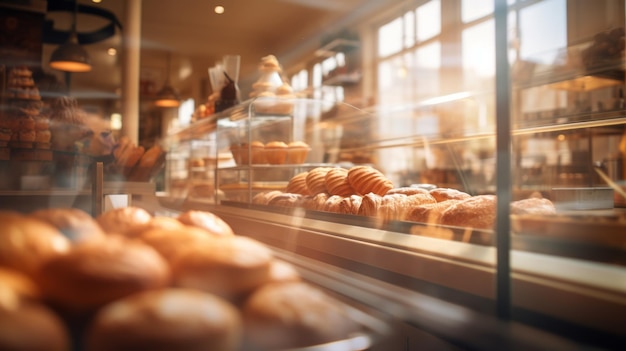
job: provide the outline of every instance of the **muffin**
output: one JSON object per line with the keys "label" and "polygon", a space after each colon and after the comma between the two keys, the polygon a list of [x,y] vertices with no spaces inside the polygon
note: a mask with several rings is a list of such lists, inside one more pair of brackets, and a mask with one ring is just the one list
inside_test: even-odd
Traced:
{"label": "muffin", "polygon": [[238,144],[233,144],[230,146],[230,150],[232,154],[233,158],[237,165],[240,165],[247,164],[248,159],[246,154],[246,160],[245,164],[242,159],[242,145]]}
{"label": "muffin", "polygon": [[265,152],[268,164],[284,164],[287,159],[288,147],[286,143],[281,141],[274,141],[268,142],[265,146]]}
{"label": "muffin", "polygon": [[310,148],[308,144],[302,141],[295,141],[288,144],[287,149],[287,159],[286,163],[291,164],[300,164],[304,163],[310,150]]}
{"label": "muffin", "polygon": [[250,159],[252,164],[263,164],[267,163],[267,160],[265,150],[265,146],[262,142],[258,141],[253,141],[250,145]]}
{"label": "muffin", "polygon": [[254,141],[250,143],[246,143],[236,144],[231,145],[230,150],[237,165],[260,164],[267,163],[264,150],[265,147],[263,143],[259,141]]}

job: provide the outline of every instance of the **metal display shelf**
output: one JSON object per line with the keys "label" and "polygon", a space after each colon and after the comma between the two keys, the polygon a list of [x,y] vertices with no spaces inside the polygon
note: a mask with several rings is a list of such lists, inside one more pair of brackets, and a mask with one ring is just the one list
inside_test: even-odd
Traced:
{"label": "metal display shelf", "polygon": [[[0,190],[0,202],[4,208],[29,212],[38,208],[57,207],[76,207],[85,210],[95,216],[101,213],[105,207],[106,197],[112,195],[128,195],[128,205],[135,200],[140,200],[144,203],[156,202],[156,184],[149,182],[129,182],[121,180],[104,180],[103,165],[99,161],[94,168],[91,180],[85,187],[77,188],[54,188],[35,190]],[[151,199],[155,201],[145,201]]]}

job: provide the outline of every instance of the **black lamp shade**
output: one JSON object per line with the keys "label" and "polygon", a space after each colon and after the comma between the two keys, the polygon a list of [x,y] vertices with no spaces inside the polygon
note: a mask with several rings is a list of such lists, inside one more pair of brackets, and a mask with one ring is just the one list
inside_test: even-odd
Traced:
{"label": "black lamp shade", "polygon": [[92,68],[88,53],[78,43],[77,38],[75,33],[72,33],[68,41],[64,44],[60,46],[52,53],[49,64],[51,68],[68,72],[89,72]]}
{"label": "black lamp shade", "polygon": [[178,95],[174,89],[168,83],[157,93],[157,100],[155,101],[155,105],[161,107],[178,107],[180,104],[180,99]]}

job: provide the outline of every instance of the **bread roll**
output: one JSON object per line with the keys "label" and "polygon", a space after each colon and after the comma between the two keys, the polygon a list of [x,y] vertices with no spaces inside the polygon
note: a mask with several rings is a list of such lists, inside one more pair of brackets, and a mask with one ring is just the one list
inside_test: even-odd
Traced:
{"label": "bread roll", "polygon": [[323,211],[325,206],[325,204],[329,196],[327,193],[317,193],[311,200],[311,208],[312,210]]}
{"label": "bread roll", "polygon": [[216,236],[233,236],[234,234],[233,230],[226,222],[216,215],[207,211],[190,210],[180,214],[177,218],[180,222],[184,224],[201,228]]}
{"label": "bread roll", "polygon": [[427,190],[422,188],[416,187],[400,187],[398,188],[393,188],[389,190],[386,194],[386,195],[397,194],[401,194],[409,196],[410,195],[423,194],[427,194],[430,192]]}
{"label": "bread roll", "polygon": [[427,204],[432,204],[437,203],[436,199],[428,193],[423,193],[421,194],[417,193],[419,194],[409,195],[405,197],[403,202],[403,206],[409,209],[413,207],[422,205]]}
{"label": "bread roll", "polygon": [[298,194],[287,193],[283,193],[272,197],[272,199],[267,204],[271,206],[292,208],[299,207],[300,203],[302,199],[302,195]]}
{"label": "bread roll", "polygon": [[[416,193],[412,195],[405,196],[398,199],[398,203],[396,209],[395,219],[400,220],[407,220],[412,208],[423,205],[428,204],[433,204],[437,203],[434,197],[427,192],[425,193]],[[396,195],[400,195],[397,193],[395,194],[388,194],[384,197]]]}
{"label": "bread roll", "polygon": [[16,295],[3,293],[0,289],[0,350],[31,351],[71,351],[71,346],[68,331],[58,316],[54,314],[51,310],[42,304],[36,302],[19,300]]}
{"label": "bread roll", "polygon": [[478,195],[462,200],[453,204],[444,210],[440,218],[440,224],[447,225],[465,227],[469,227],[479,229],[492,229],[495,223],[496,215],[496,197],[493,195]]}
{"label": "bread roll", "polygon": [[306,182],[306,178],[309,172],[301,172],[290,179],[286,188],[285,192],[289,193],[293,193],[303,195],[310,195],[311,193],[308,188]]}
{"label": "bread roll", "polygon": [[333,195],[329,197],[328,197],[324,204],[323,209],[321,210],[328,212],[340,213],[340,205],[344,197],[339,195]]}
{"label": "bread roll", "polygon": [[32,279],[24,274],[13,269],[4,268],[0,268],[0,296],[4,296],[13,295],[20,300],[31,300],[35,301],[41,299],[41,293],[39,288]]}
{"label": "bread roll", "polygon": [[274,197],[283,193],[282,191],[277,190],[273,190],[271,191],[267,191],[261,192],[257,194],[253,197],[252,202],[254,204],[264,205],[268,205],[269,201]]}
{"label": "bread roll", "polygon": [[41,297],[41,292],[33,279],[22,273],[10,268],[0,268],[0,300],[7,298],[14,300],[25,301],[38,301]]}
{"label": "bread roll", "polygon": [[356,166],[349,169],[347,177],[349,183],[358,194],[367,194],[371,192],[381,196],[385,195],[390,190],[393,188],[393,184],[379,171],[369,166]]}
{"label": "bread roll", "polygon": [[304,195],[300,200],[299,206],[302,208],[306,209],[308,210],[313,209],[313,202],[314,196],[310,195]]}
{"label": "bread roll", "polygon": [[384,221],[397,220],[403,219],[403,212],[406,208],[404,205],[404,200],[406,200],[407,196],[402,194],[392,194],[388,195],[384,195],[381,200],[378,210],[374,215],[380,219]]}
{"label": "bread roll", "polygon": [[369,193],[362,197],[361,207],[360,205],[357,215],[368,216],[373,217],[378,215],[378,211],[380,207],[382,200],[382,196],[374,193]]}
{"label": "bread roll", "polygon": [[339,206],[339,213],[357,215],[362,202],[362,197],[358,195],[351,195],[351,196],[343,198]]}
{"label": "bread roll", "polygon": [[301,279],[300,275],[293,265],[285,261],[277,259],[273,259],[270,266],[270,278],[268,283],[287,282],[300,281]]}
{"label": "bread roll", "polygon": [[123,174],[126,178],[130,178],[131,173],[132,173],[139,161],[145,153],[145,148],[142,146],[137,146],[130,151],[128,155],[123,155],[123,159],[121,160],[121,164],[123,168]]}
{"label": "bread roll", "polygon": [[45,297],[62,308],[72,312],[81,312],[93,309],[119,298],[144,290],[165,287],[170,281],[169,268],[164,259],[153,249],[145,244],[119,236],[111,236],[102,240],[86,242],[85,244],[76,246],[67,254],[50,259],[42,265],[37,280]]}
{"label": "bread roll", "polygon": [[283,191],[277,190],[273,190],[269,191],[264,191],[257,194],[255,196],[253,199],[253,203],[255,204],[268,205],[271,200],[275,197],[280,195],[283,194]]}
{"label": "bread roll", "polygon": [[128,176],[129,181],[148,181],[155,170],[159,168],[164,161],[164,151],[159,145],[155,144],[143,153],[143,154],[137,163]]}
{"label": "bread roll", "polygon": [[318,167],[309,171],[306,177],[306,183],[309,190],[312,195],[323,193],[327,193],[328,191],[326,185],[326,178],[325,180],[326,174],[333,168],[327,167]]}
{"label": "bread roll", "polygon": [[258,289],[247,299],[242,308],[246,336],[250,339],[253,344],[258,345],[263,349],[274,350],[310,346],[346,338],[352,333],[358,330],[357,324],[346,314],[343,306],[336,300],[321,290],[303,282],[280,283],[268,284]]}
{"label": "bread roll", "polygon": [[518,215],[523,215],[527,214],[532,215],[552,215],[556,214],[556,209],[553,203],[549,199],[532,197],[533,198],[524,199],[512,202],[511,205],[511,214]]}
{"label": "bread roll", "polygon": [[141,237],[143,233],[156,229],[160,229],[168,231],[176,231],[186,226],[176,218],[169,217],[159,216],[150,219],[147,223],[134,226],[129,229],[126,233],[127,236],[132,237]]}
{"label": "bread roll", "polygon": [[231,236],[212,241],[210,245],[196,246],[186,251],[184,255],[179,255],[172,264],[175,286],[198,289],[221,296],[231,301],[236,301],[258,287],[270,281],[270,268],[273,257],[271,252],[265,245],[251,238],[240,236]]}
{"label": "bread roll", "polygon": [[356,192],[349,183],[347,178],[348,170],[344,168],[332,168],[327,172],[325,177],[326,185],[329,194],[334,195],[339,195],[343,197],[347,197],[355,194]]}
{"label": "bread roll", "polygon": [[145,152],[145,148],[142,146],[137,146],[131,142],[128,146],[124,148],[120,156],[116,161],[116,164],[126,170],[132,169],[139,161]]}
{"label": "bread roll", "polygon": [[119,140],[117,145],[113,151],[113,154],[116,160],[120,159],[121,157],[127,150],[131,145],[131,141],[129,137],[127,136],[122,136]]}
{"label": "bread roll", "polygon": [[96,220],[106,233],[116,233],[129,236],[136,235],[138,231],[138,228],[144,227],[149,224],[153,217],[149,212],[141,208],[130,206],[132,207],[126,207],[110,210],[99,215]]}
{"label": "bread roll", "polygon": [[0,266],[11,268],[24,273],[29,276],[34,277],[42,264],[48,260],[56,257],[70,250],[71,244],[69,240],[58,230],[49,224],[40,220],[10,212],[0,212],[0,221],[2,224],[2,235],[0,235]]}
{"label": "bread roll", "polygon": [[431,224],[439,224],[441,215],[445,210],[445,209],[462,200],[447,200],[447,201],[423,204],[412,207],[407,213],[406,220],[411,221],[424,223]]}
{"label": "bread roll", "polygon": [[430,195],[434,197],[437,202],[441,202],[449,200],[463,200],[471,197],[471,195],[456,189],[446,188],[436,188],[429,191]]}
{"label": "bread roll", "polygon": [[92,216],[82,210],[73,208],[49,208],[35,211],[30,213],[30,217],[41,220],[55,227],[69,239],[74,243],[80,243],[89,240],[98,239],[104,237],[105,233]]}
{"label": "bread roll", "polygon": [[135,294],[116,301],[106,306],[97,313],[87,334],[86,351],[199,351],[203,350],[222,351],[237,351],[241,342],[242,326],[240,313],[233,305],[216,296],[193,290],[168,288],[161,290],[148,291]]}
{"label": "bread roll", "polygon": [[201,228],[181,224],[179,228],[154,228],[143,232],[139,238],[144,242],[153,248],[171,264],[176,256],[193,246],[197,246],[210,245],[210,241],[218,237]]}

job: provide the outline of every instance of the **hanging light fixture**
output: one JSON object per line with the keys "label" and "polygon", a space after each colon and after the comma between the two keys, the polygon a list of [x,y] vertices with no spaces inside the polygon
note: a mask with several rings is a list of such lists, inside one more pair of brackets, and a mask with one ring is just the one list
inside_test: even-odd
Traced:
{"label": "hanging light fixture", "polygon": [[180,104],[180,98],[176,91],[170,84],[169,69],[170,71],[170,54],[169,52],[167,57],[166,74],[166,78],[165,83],[163,87],[157,94],[157,99],[154,104],[159,107],[178,107]]}
{"label": "hanging light fixture", "polygon": [[76,28],[78,8],[78,0],[76,0],[72,20],[72,25],[70,35],[66,43],[60,46],[52,53],[49,64],[51,68],[68,72],[86,72],[91,71],[92,67],[90,61],[89,55],[83,47],[79,45]]}

